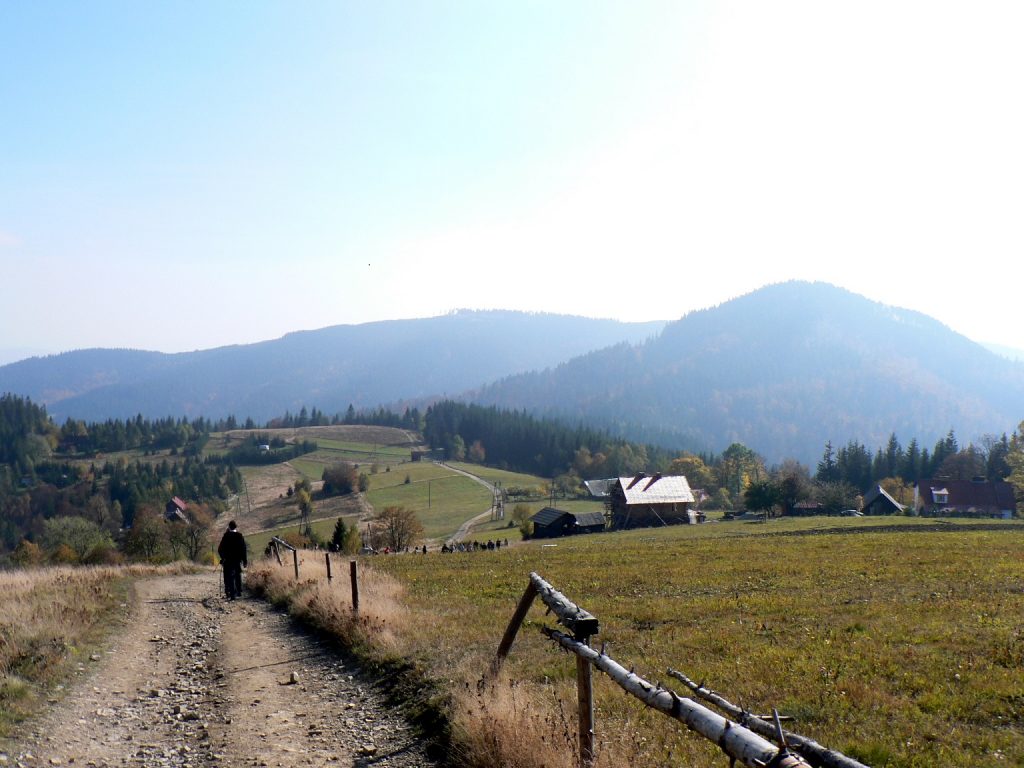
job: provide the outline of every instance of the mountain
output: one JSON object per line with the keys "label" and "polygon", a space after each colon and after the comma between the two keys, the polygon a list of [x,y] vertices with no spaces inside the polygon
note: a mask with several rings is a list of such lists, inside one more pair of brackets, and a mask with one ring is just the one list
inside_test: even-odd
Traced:
{"label": "mountain", "polygon": [[627,323],[570,316],[502,311],[459,311],[440,317],[337,326],[288,334],[277,340],[176,354],[118,349],[91,349],[35,358],[0,366],[0,390],[31,398],[59,421],[69,416],[91,421],[109,418],[187,416],[252,418],[259,422],[312,405],[329,414],[344,411],[350,403],[359,408],[374,408],[382,404],[454,394],[510,374],[547,368],[583,353],[617,343],[637,343],[658,333],[665,323]]}
{"label": "mountain", "polygon": [[478,389],[466,397],[476,402],[580,421],[631,438],[689,450],[719,452],[735,441],[753,448],[771,462],[794,457],[814,467],[829,439],[837,448],[853,438],[875,451],[894,433],[904,445],[913,438],[929,449],[952,428],[962,442],[1013,430],[1024,416],[1024,365],[998,356],[923,314],[880,304],[837,287],[820,283],[792,282],[769,286],[710,309],[693,312],[667,325],[659,335],[641,344],[624,343],[582,355],[548,371],[518,374]]}

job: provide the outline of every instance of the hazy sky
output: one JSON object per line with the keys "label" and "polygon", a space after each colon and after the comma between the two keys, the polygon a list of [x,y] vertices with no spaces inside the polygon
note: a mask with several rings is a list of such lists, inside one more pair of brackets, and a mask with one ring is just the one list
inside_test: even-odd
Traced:
{"label": "hazy sky", "polygon": [[292,330],[494,307],[638,320],[673,319],[771,283],[798,278],[831,282],[876,300],[925,312],[974,339],[1024,348],[1020,306],[1024,247],[1024,6],[1019,2],[643,2],[421,2],[140,2],[0,1],[0,347],[56,351],[95,346],[181,351],[277,337]]}

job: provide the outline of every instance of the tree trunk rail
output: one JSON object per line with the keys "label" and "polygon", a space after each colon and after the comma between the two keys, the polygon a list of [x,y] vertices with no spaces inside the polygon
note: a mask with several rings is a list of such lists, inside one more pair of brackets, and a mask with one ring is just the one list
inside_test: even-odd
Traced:
{"label": "tree trunk rail", "polygon": [[536,573],[532,571],[530,579],[500,642],[492,668],[492,674],[497,672],[510,651],[515,638],[535,598],[539,596],[547,608],[572,635],[546,626],[539,628],[544,635],[577,657],[577,683],[579,714],[579,765],[583,768],[591,766],[595,758],[594,747],[593,690],[590,679],[592,667],[597,667],[625,691],[647,705],[681,722],[696,733],[718,745],[730,759],[730,764],[740,763],[751,768],[869,768],[860,763],[805,737],[783,730],[778,712],[773,710],[770,723],[766,721],[768,716],[753,715],[673,669],[669,674],[689,687],[696,695],[726,713],[726,717],[691,699],[682,697],[673,691],[651,683],[627,669],[606,654],[589,647],[590,638],[599,631],[598,619],[567,598]]}
{"label": "tree trunk rail", "polygon": [[[686,685],[698,697],[708,702],[727,715],[756,733],[767,738],[775,738],[776,727],[764,721],[762,716],[755,715],[730,702],[719,694],[706,687],[703,683],[697,683],[679,671],[669,668],[667,674]],[[824,746],[810,738],[788,731],[782,731],[785,741],[804,756],[813,768],[869,768],[865,764]]]}

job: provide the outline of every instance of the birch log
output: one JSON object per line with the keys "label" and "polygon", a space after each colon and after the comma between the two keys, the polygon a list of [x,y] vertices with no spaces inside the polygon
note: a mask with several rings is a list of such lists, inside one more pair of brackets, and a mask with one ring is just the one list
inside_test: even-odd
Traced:
{"label": "birch log", "polygon": [[535,572],[531,572],[530,579],[540,597],[545,604],[558,618],[558,622],[567,628],[578,639],[591,637],[599,632],[599,623],[597,618],[568,599]]}
{"label": "birch log", "polygon": [[691,699],[680,697],[673,692],[654,685],[626,669],[609,657],[590,648],[559,631],[544,627],[542,632],[568,650],[585,659],[611,677],[620,687],[650,707],[658,710],[678,720],[705,738],[715,743],[730,757],[751,768],[764,768],[771,765],[795,768],[808,764],[794,755],[781,755],[778,747],[745,727],[734,723]]}
{"label": "birch log", "polygon": [[[750,715],[740,707],[730,702],[718,694],[695,682],[677,670],[669,669],[668,674],[688,687],[699,697],[707,701],[756,733],[767,738],[775,738],[775,728],[771,724]],[[834,750],[830,749],[811,739],[788,731],[783,731],[786,744],[794,748],[803,755],[814,768],[870,768],[865,765]]]}

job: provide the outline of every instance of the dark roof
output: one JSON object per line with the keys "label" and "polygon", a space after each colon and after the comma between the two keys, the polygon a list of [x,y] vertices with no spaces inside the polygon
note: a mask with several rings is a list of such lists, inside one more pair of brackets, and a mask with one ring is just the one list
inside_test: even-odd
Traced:
{"label": "dark roof", "polygon": [[925,504],[936,504],[933,497],[933,491],[947,490],[949,500],[942,506],[971,507],[988,507],[1002,510],[1015,509],[1016,503],[1012,484],[1002,481],[953,480],[930,479],[919,481],[920,497]]}
{"label": "dark roof", "polygon": [[902,511],[906,509],[906,505],[901,504],[898,502],[879,485],[876,485],[865,494],[863,498],[863,507],[867,507],[876,501],[876,499],[882,498],[888,501],[891,506],[897,510]]}
{"label": "dark roof", "polygon": [[603,512],[587,512],[573,513],[577,526],[585,527],[598,526],[604,526],[606,521]]}
{"label": "dark roof", "polygon": [[607,497],[610,493],[611,486],[616,482],[616,478],[602,479],[584,481],[584,485],[592,496],[597,497]]}
{"label": "dark roof", "polygon": [[571,516],[568,512],[551,507],[545,507],[533,515],[530,519],[535,525],[548,526],[559,521],[562,517]]}

